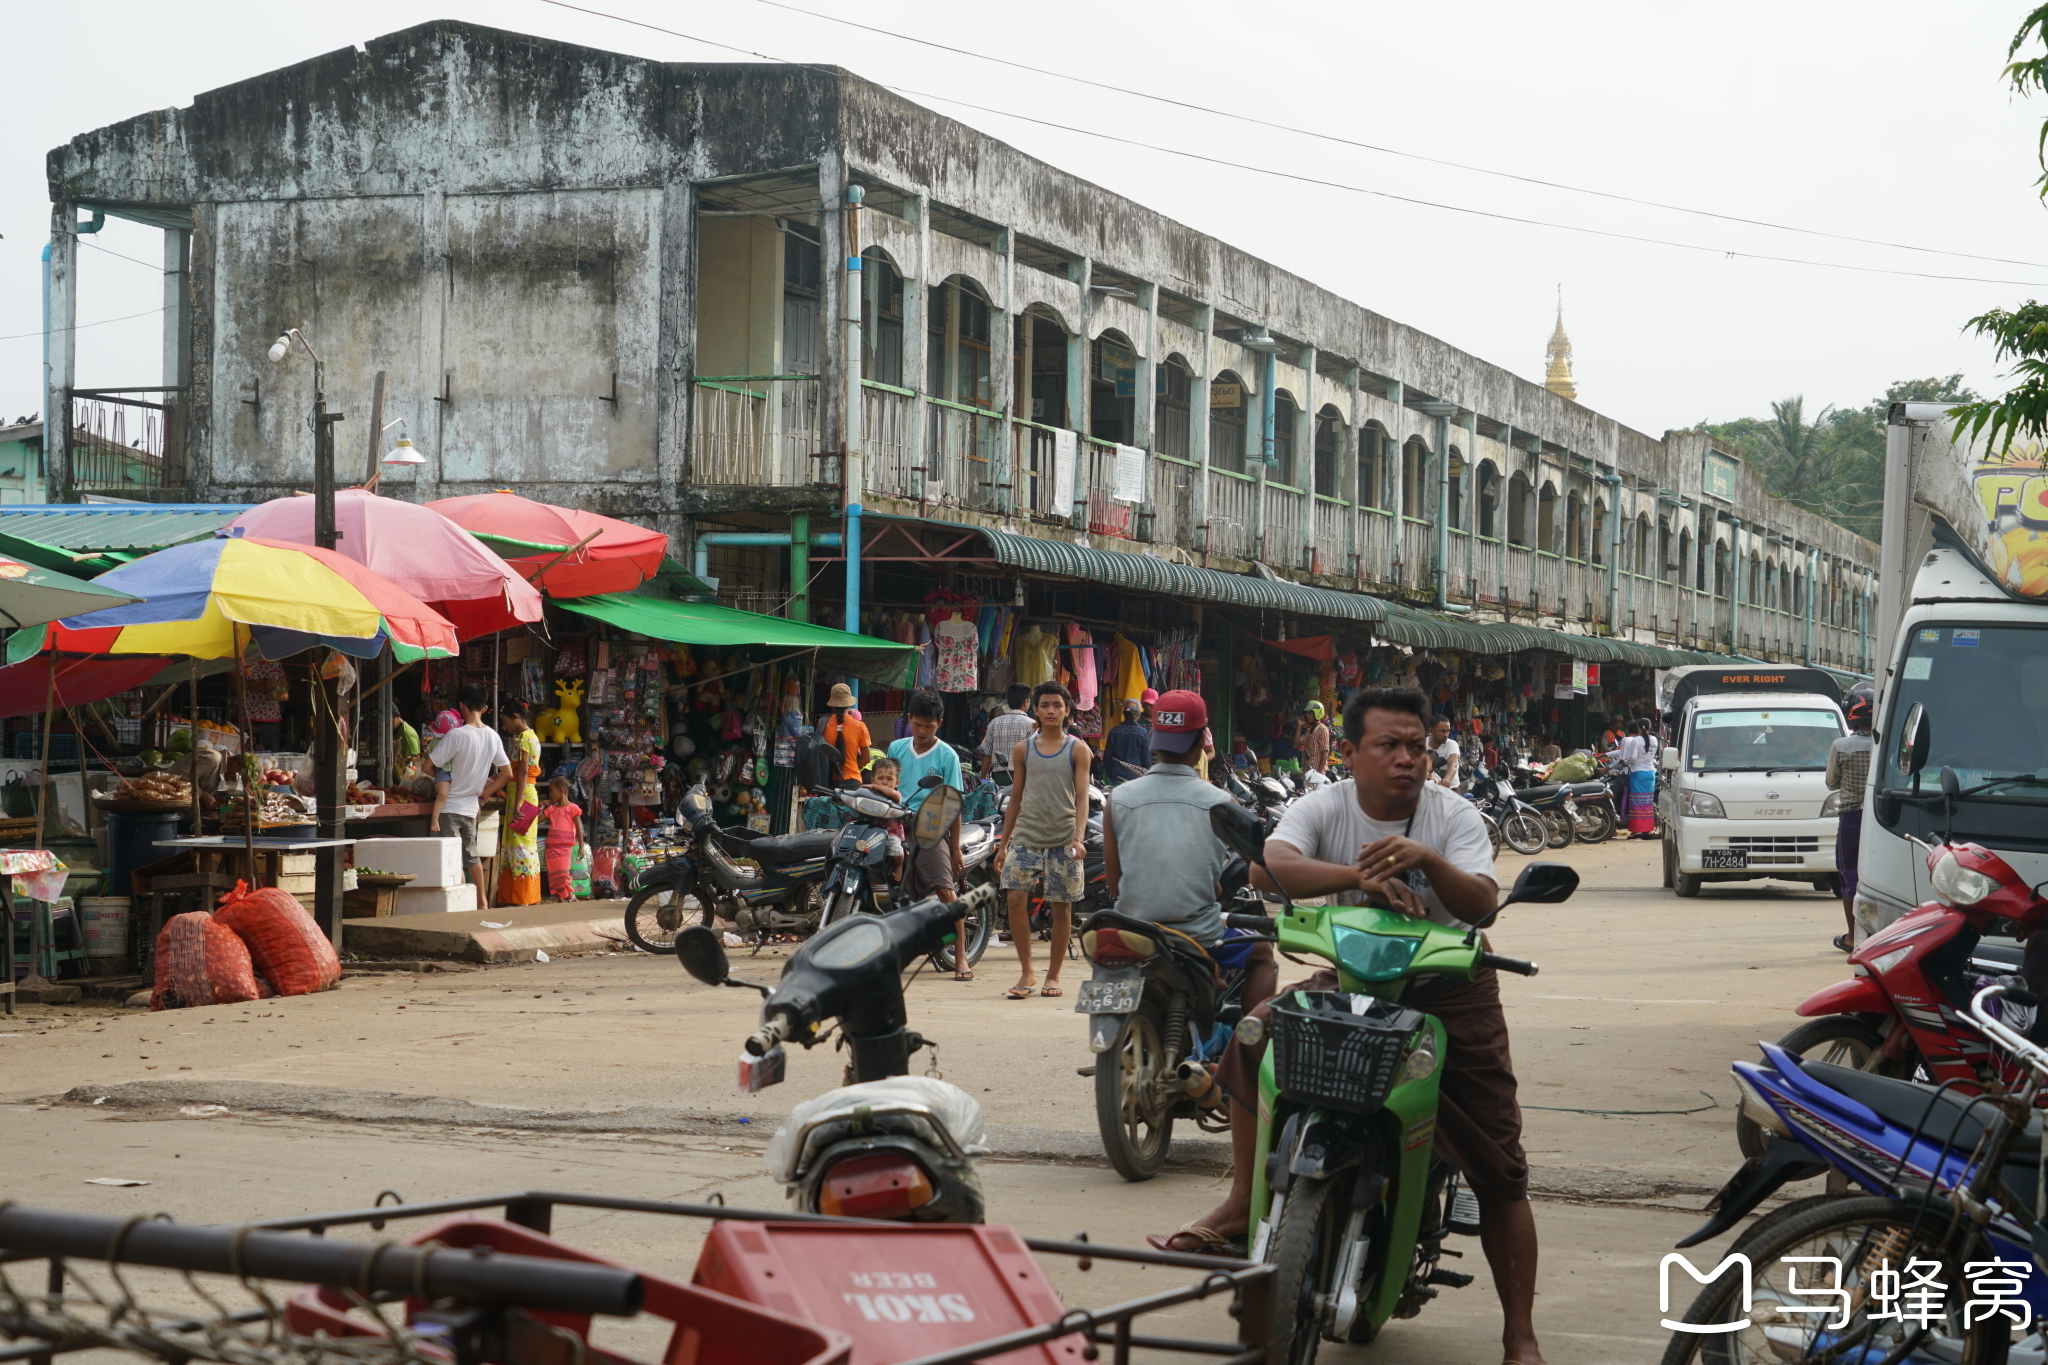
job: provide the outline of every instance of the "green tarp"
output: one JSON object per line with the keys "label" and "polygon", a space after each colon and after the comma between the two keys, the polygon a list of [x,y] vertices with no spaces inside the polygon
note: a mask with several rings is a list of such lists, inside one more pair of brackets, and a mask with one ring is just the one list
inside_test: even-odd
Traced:
{"label": "green tarp", "polygon": [[780,654],[814,650],[822,667],[894,689],[914,685],[919,647],[844,632],[837,629],[711,605],[624,594],[611,594],[554,601],[556,607],[607,622],[622,630],[660,640],[710,648],[756,647]]}

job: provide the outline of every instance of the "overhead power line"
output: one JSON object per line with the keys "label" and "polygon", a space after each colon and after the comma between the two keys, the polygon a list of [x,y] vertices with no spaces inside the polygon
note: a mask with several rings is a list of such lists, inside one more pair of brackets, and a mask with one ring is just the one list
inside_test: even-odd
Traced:
{"label": "overhead power line", "polygon": [[1561,191],[1751,226],[1885,248],[2046,269],[2048,263],[2000,257],[1888,241],[1780,223],[1554,181],[1349,138],[1318,129],[1304,128],[1037,66],[789,4],[784,0],[755,0],[764,5],[938,50],[1088,87],[1330,143]]}
{"label": "overhead power line", "polygon": [[[75,331],[152,315],[164,312],[164,307],[160,306],[143,312],[122,317],[75,325],[67,328],[52,328],[51,332]],[[31,332],[4,336],[0,336],[0,341],[12,340],[44,336],[44,332],[39,329]]]}
{"label": "overhead power line", "polygon": [[[1236,170],[1487,219],[1720,256],[1895,277],[2044,288],[2048,282],[1965,276],[1792,257],[1674,240],[1510,214],[1420,198],[1225,159],[978,104],[945,95],[885,84],[881,87],[912,98],[933,100],[1048,128]],[[800,62],[560,0],[541,0],[545,4],[673,36],[715,48],[794,67],[829,72],[834,68],[816,63]]]}

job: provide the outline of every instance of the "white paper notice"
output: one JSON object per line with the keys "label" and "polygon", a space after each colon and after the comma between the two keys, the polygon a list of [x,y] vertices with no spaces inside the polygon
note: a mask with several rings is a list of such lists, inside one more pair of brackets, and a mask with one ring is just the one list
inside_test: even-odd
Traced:
{"label": "white paper notice", "polygon": [[1117,451],[1115,484],[1113,496],[1117,501],[1135,503],[1144,500],[1146,478],[1146,452],[1141,448],[1119,445]]}
{"label": "white paper notice", "polygon": [[1074,499],[1074,483],[1077,448],[1077,434],[1069,430],[1055,431],[1052,512],[1059,516],[1070,512]]}

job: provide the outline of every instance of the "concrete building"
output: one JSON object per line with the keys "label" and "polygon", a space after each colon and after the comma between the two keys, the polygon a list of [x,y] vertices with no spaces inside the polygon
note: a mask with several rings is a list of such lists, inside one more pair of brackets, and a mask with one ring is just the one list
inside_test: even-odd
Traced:
{"label": "concrete building", "polygon": [[[426,465],[386,476],[420,499],[500,486],[658,525],[677,536],[834,530],[849,500],[869,514],[859,552],[898,566],[1053,564],[1079,580],[1170,584],[1169,565],[1639,641],[1866,667],[1873,545],[1766,494],[1741,460],[1700,433],[1642,434],[1573,401],[1561,313],[1547,389],[834,68],[663,63],[447,21],[419,25],[81,136],[51,153],[53,324],[72,323],[79,215],[99,212],[162,226],[166,236],[165,425],[177,500],[255,500],[308,484],[311,367],[264,359],[280,330],[300,325],[325,359],[346,479],[373,471],[386,439],[368,428],[374,376],[386,375],[385,421],[402,418]],[[711,568],[807,610],[805,557],[719,546],[704,542]],[[52,407],[71,402],[71,331],[52,336]],[[57,498],[76,488],[74,455],[63,441],[49,452]]]}

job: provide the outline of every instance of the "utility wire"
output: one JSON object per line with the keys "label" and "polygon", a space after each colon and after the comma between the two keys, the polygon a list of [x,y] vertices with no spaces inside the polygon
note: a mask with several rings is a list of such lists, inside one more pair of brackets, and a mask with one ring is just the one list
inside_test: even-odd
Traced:
{"label": "utility wire", "polygon": [[164,273],[161,264],[153,263],[119,253],[80,238],[76,244],[119,258],[123,260],[142,265],[153,271]]}
{"label": "utility wire", "polygon": [[[164,307],[159,307],[139,313],[118,318],[100,320],[92,323],[79,324],[66,328],[55,328],[49,329],[51,333],[80,330],[116,322],[130,320],[164,312]],[[39,337],[46,334],[39,329],[31,332],[0,337],[0,341]]]}
{"label": "utility wire", "polygon": [[1557,190],[1735,223],[1886,248],[2047,269],[2048,263],[1991,256],[1892,242],[1773,222],[1563,183],[1352,139],[1310,128],[1303,128],[1019,62],[796,6],[781,0],[755,0],[761,4],[939,50],[1101,90],[1340,145]]}
{"label": "utility wire", "polygon": [[[885,89],[914,98],[932,100],[1058,130],[1222,167],[1488,219],[1721,256],[1887,276],[2039,288],[2048,287],[2044,282],[1954,275],[1842,263],[1723,248],[1495,212],[1397,194],[1220,158],[1025,115],[906,87],[883,85]],[[829,73],[835,68],[788,59],[559,0],[541,0],[545,4],[623,23],[763,60]]]}

